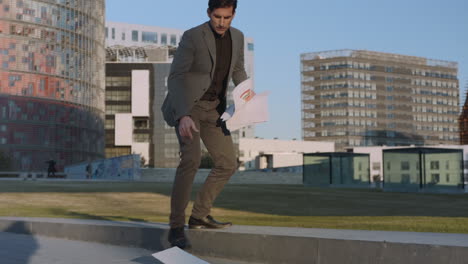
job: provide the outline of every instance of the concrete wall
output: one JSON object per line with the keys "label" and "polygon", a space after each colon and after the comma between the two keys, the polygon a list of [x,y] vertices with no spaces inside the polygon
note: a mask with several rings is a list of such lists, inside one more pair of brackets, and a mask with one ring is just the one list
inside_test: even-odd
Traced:
{"label": "concrete wall", "polygon": [[82,163],[65,167],[65,172],[67,179],[87,179],[87,166],[90,165],[91,167],[91,172],[90,179],[98,179],[121,180],[140,180],[141,176],[140,163],[140,155],[127,155],[129,156],[124,156],[90,162]]}

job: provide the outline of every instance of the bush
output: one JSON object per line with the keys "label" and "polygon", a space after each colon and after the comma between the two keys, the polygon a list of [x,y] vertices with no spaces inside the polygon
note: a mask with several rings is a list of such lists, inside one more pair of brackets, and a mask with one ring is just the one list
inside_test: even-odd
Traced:
{"label": "bush", "polygon": [[7,171],[11,169],[11,161],[10,157],[6,154],[4,154],[1,150],[0,153],[0,171]]}

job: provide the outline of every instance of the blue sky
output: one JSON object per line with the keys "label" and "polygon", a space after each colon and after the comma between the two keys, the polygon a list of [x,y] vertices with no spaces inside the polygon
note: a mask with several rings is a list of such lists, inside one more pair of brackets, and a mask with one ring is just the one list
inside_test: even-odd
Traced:
{"label": "blue sky", "polygon": [[[276,1],[258,0],[239,0],[237,11],[233,26],[242,30],[246,36],[253,37],[255,42],[255,85],[258,92],[266,90],[272,91],[269,98],[270,110],[270,122],[256,126],[256,136],[270,139],[276,137],[283,139],[301,138],[300,69],[300,53],[342,49],[362,49],[424,57],[441,60],[455,61],[459,63],[460,94],[463,99],[468,81],[468,1],[464,0],[395,0],[391,1],[375,0],[329,0],[325,1],[305,0]],[[187,29],[202,23],[208,19],[206,14],[207,0],[106,0],[106,20],[112,21],[183,29]]]}

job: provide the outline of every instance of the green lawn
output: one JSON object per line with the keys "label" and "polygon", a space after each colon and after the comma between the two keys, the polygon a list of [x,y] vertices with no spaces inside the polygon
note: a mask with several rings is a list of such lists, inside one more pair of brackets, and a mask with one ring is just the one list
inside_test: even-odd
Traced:
{"label": "green lawn", "polygon": [[[437,232],[468,233],[468,195],[421,194],[381,192],[377,190],[320,188],[313,188],[294,185],[227,185],[215,204],[212,214],[221,220],[232,220],[234,224],[321,228]],[[73,183],[69,182],[17,181],[2,181],[0,185],[0,216],[50,217],[136,221],[167,222],[169,211],[169,196],[172,184],[142,182],[128,183],[102,182]],[[186,213],[190,214],[191,203]],[[199,189],[200,185],[195,185],[195,190]]]}

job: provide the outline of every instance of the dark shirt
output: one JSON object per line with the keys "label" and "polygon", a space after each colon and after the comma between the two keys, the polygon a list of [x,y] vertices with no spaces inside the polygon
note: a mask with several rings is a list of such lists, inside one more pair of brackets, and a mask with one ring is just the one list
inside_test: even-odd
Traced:
{"label": "dark shirt", "polygon": [[201,100],[213,101],[219,98],[220,100],[224,96],[225,92],[228,82],[228,76],[230,68],[231,63],[232,51],[232,41],[230,31],[231,30],[227,30],[223,37],[212,30],[215,38],[216,46],[216,65],[214,73],[214,77],[211,84],[209,88],[202,97]]}

